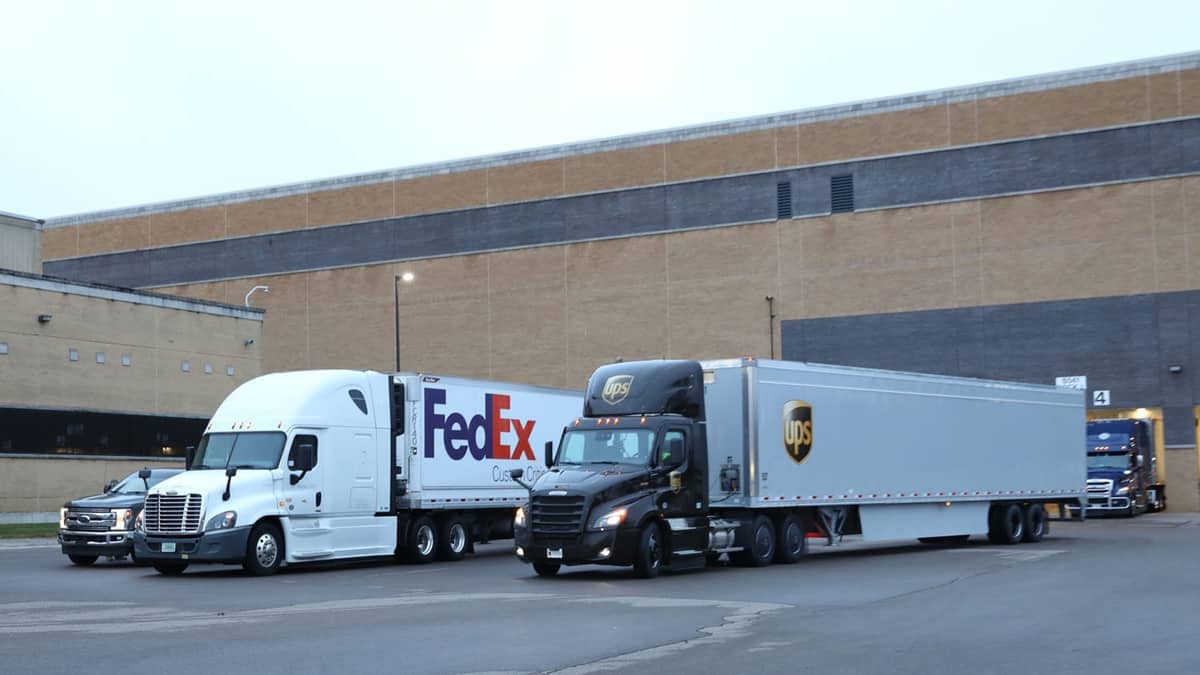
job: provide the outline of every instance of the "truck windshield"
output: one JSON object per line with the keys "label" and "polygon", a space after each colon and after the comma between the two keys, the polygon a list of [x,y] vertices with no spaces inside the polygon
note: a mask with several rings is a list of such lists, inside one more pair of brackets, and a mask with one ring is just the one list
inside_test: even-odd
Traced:
{"label": "truck windshield", "polygon": [[605,464],[631,464],[646,465],[649,461],[655,438],[655,432],[647,429],[596,429],[592,430],[571,430],[565,434],[558,460],[558,465]]}
{"label": "truck windshield", "polygon": [[286,436],[281,432],[243,432],[239,433],[214,433],[205,435],[197,448],[191,469],[222,469],[230,467],[242,469],[273,469],[278,467]]}
{"label": "truck windshield", "polygon": [[1098,454],[1087,456],[1087,465],[1089,469],[1103,469],[1124,470],[1130,468],[1130,456],[1126,454]]}

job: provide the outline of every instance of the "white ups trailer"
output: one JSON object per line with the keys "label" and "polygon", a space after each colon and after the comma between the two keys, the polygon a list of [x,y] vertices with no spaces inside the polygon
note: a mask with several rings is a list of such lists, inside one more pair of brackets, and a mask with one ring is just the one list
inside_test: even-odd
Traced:
{"label": "white ups trailer", "polygon": [[833,543],[850,533],[872,541],[911,538],[949,542],[985,532],[993,542],[1008,544],[1041,540],[1047,530],[1045,504],[1073,502],[1086,497],[1085,412],[1082,392],[1045,386],[804,363],[746,359],[717,361],[654,361],[611,364],[597,370],[590,380],[581,416],[565,429],[551,470],[529,482],[530,498],[516,518],[516,553],[543,575],[556,574],[562,564],[632,564],[642,575],[653,576],[662,567],[702,564],[727,552],[734,561],[752,565],[797,561],[805,552],[808,535],[815,532]]}
{"label": "white ups trailer", "polygon": [[285,564],[394,554],[414,562],[461,558],[478,541],[511,536],[513,513],[528,496],[508,475],[513,468],[526,473],[545,469],[545,446],[558,438],[564,425],[577,416],[583,398],[578,392],[423,374],[338,370],[318,370],[268,374],[241,385],[219,406],[197,448],[188,448],[187,471],[151,488],[135,528],[135,555],[165,574],[179,574],[192,562],[240,563],[253,573],[268,574]]}

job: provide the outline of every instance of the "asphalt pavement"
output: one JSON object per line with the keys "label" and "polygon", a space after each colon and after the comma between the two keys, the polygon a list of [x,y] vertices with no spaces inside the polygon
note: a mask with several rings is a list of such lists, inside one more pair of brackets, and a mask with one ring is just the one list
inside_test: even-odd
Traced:
{"label": "asphalt pavement", "polygon": [[1200,590],[1195,561],[1200,558],[1200,514],[1156,514],[1135,518],[1052,524],[1051,535],[1042,543],[994,547],[981,537],[959,546],[854,543],[831,550],[818,547],[800,564],[753,569],[718,567],[641,580],[622,568],[565,568],[558,578],[542,579],[513,557],[510,542],[488,544],[463,562],[413,566],[383,562],[291,569],[270,578],[248,578],[236,567],[194,566],[182,577],[166,577],[124,561],[103,561],[90,568],[75,568],[46,540],[0,541],[0,672],[72,675],[99,667],[110,673],[531,673],[1042,673],[1196,673],[1196,637],[1200,632]]}

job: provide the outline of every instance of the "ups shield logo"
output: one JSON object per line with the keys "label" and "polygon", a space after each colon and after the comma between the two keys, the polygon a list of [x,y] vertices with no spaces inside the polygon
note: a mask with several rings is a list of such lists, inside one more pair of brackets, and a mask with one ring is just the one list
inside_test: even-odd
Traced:
{"label": "ups shield logo", "polygon": [[813,435],[812,408],[806,401],[790,401],[785,404],[783,411],[783,439],[786,452],[796,463],[802,463],[809,455],[812,447]]}
{"label": "ups shield logo", "polygon": [[610,405],[615,405],[626,399],[629,393],[634,376],[630,375],[619,375],[610,377],[606,380],[602,392],[602,400]]}

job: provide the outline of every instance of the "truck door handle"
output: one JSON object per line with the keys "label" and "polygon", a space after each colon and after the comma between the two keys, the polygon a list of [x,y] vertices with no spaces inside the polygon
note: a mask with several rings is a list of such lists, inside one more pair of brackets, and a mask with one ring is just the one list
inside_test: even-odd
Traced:
{"label": "truck door handle", "polygon": [[321,506],[322,498],[322,494],[319,490],[315,496],[315,504],[318,508],[319,507]]}

